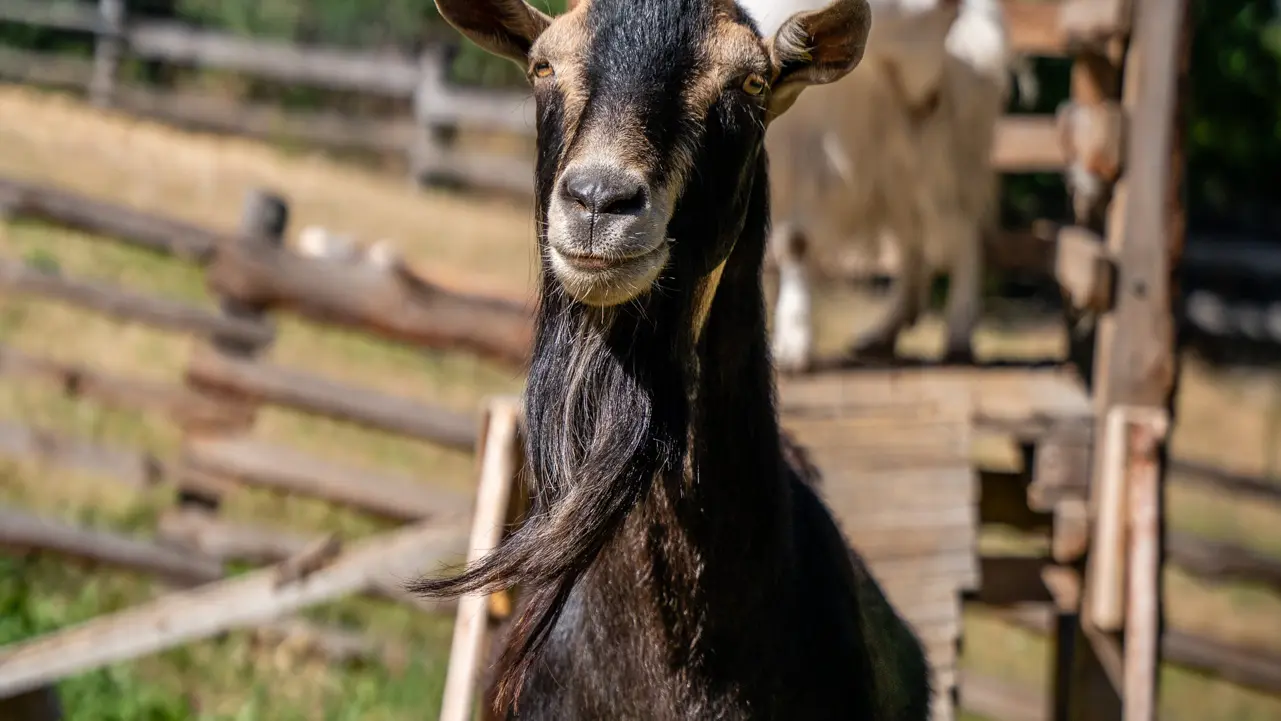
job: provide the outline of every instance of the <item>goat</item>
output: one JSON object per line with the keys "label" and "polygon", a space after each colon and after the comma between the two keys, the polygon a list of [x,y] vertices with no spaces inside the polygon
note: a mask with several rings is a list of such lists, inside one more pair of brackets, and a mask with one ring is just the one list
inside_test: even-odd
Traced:
{"label": "goat", "polygon": [[[970,339],[982,313],[982,237],[994,217],[997,183],[990,161],[996,122],[1005,107],[1012,65],[1001,8],[995,0],[871,0],[873,17],[863,71],[798,98],[796,107],[772,129],[767,144],[772,164],[775,260],[781,272],[773,341],[776,361],[784,371],[803,371],[812,364],[813,344],[809,314],[785,310],[809,306],[809,283],[799,269],[809,262],[799,250],[810,250],[830,262],[837,249],[854,247],[873,257],[886,240],[896,245],[900,270],[885,316],[850,346],[852,355],[892,354],[898,333],[915,322],[926,303],[933,270],[951,270],[946,313],[946,355],[957,360],[970,357]],[[814,4],[816,0],[744,0],[744,5],[765,27]],[[798,233],[808,242],[796,243]]]}
{"label": "goat", "polygon": [[843,0],[791,17],[768,39],[733,0],[584,0],[554,20],[521,0],[436,0],[440,15],[479,46],[526,67],[536,103],[535,214],[541,265],[536,334],[524,397],[524,443],[532,508],[523,523],[493,551],[453,576],[416,581],[415,591],[436,599],[521,586],[521,599],[490,689],[495,714],[528,720],[649,719],[922,721],[929,716],[930,674],[921,645],[842,536],[798,450],[780,432],[761,274],[770,219],[765,127],[791,106],[806,87],[836,81],[859,64],[870,23],[867,0]]}

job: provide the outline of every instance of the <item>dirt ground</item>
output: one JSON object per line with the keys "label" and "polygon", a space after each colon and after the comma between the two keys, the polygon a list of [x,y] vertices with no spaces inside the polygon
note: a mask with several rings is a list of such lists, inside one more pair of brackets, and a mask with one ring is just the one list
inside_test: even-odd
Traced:
{"label": "dirt ground", "polygon": [[[77,101],[0,85],[0,174],[58,184],[105,199],[232,229],[245,190],[260,187],[281,191],[292,204],[291,230],[316,222],[368,241],[391,237],[414,263],[473,287],[526,295],[533,285],[532,220],[528,201],[413,190],[405,180],[243,140],[197,135],[87,109]],[[374,668],[337,669],[281,651],[260,649],[244,634],[198,644],[65,683],[62,689],[73,719],[365,719],[394,721],[435,717],[450,619],[431,619],[370,601],[346,601],[315,610],[310,617],[352,625],[416,649],[401,674]],[[280,363],[468,411],[487,393],[517,391],[522,380],[513,373],[456,354],[419,352],[348,333],[286,320],[270,358]],[[1273,373],[1223,374],[1192,360],[1185,364],[1174,455],[1254,473],[1273,470],[1278,434],[1272,419],[1281,402],[1281,386]],[[178,380],[191,345],[185,340],[51,305],[4,297],[0,299],[0,342],[21,349],[140,376]],[[21,623],[0,622],[1,643],[137,602],[155,588],[127,575],[86,572],[45,559],[0,560],[0,607],[20,610]],[[0,254],[55,263],[69,274],[125,284],[134,289],[210,304],[198,271],[177,262],[39,225],[0,223]],[[94,525],[144,533],[169,501],[164,488],[142,494],[97,478],[0,460],[0,501]],[[296,414],[270,410],[256,427],[257,436],[343,462],[411,473],[429,482],[467,488],[472,468],[469,457]],[[0,420],[16,420],[108,443],[173,452],[178,436],[165,420],[65,401],[49,388],[0,385]],[[1172,625],[1242,643],[1281,648],[1281,598],[1242,585],[1213,589],[1171,571],[1167,578]],[[1200,491],[1174,489],[1170,497],[1171,526],[1281,555],[1281,509],[1248,505]],[[1162,705],[1179,719],[1262,721],[1281,718],[1281,703],[1192,673],[1167,671]],[[971,613],[965,646],[967,666],[1016,680],[1042,682],[1046,649],[1040,640]],[[308,501],[243,491],[227,499],[229,516],[304,530],[336,527],[348,536],[363,535],[385,524]],[[990,318],[980,331],[979,353],[1037,356],[1061,350],[1064,341],[1055,327]],[[833,349],[877,310],[877,301],[855,291],[836,289],[823,298],[819,309],[820,343]],[[909,348],[938,344],[941,321],[931,316],[904,341]],[[97,713],[127,695],[138,709]]]}

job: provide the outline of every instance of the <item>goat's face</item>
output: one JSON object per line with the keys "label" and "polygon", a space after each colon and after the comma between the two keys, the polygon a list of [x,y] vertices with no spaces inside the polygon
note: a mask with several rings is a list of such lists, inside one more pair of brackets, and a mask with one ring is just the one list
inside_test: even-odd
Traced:
{"label": "goat's face", "polygon": [[479,45],[526,67],[538,106],[537,196],[542,250],[550,274],[573,299],[591,306],[613,306],[647,293],[663,274],[692,279],[712,275],[728,256],[742,227],[768,121],[788,108],[805,85],[833,82],[854,68],[861,58],[871,21],[866,0],[837,0],[823,9],[792,15],[769,40],[761,37],[750,19],[733,0],[582,0],[554,20],[520,0],[436,0],[442,16]]}

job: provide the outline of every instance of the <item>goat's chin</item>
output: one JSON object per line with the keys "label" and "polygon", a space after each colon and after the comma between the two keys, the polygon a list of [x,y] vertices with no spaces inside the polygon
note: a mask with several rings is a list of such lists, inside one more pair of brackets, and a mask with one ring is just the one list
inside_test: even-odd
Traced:
{"label": "goat's chin", "polygon": [[623,304],[643,295],[652,289],[667,262],[669,255],[668,244],[664,243],[641,255],[593,268],[584,268],[582,264],[552,248],[549,253],[554,276],[568,296],[578,302],[595,307],[608,307]]}

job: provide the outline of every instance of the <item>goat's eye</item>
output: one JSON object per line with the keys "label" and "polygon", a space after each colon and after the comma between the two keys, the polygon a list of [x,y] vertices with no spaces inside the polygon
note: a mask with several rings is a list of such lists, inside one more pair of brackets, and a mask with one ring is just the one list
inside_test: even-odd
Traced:
{"label": "goat's eye", "polygon": [[537,78],[546,78],[553,75],[554,71],[550,63],[546,61],[539,61],[532,66],[532,74]]}
{"label": "goat's eye", "polygon": [[757,74],[753,73],[747,76],[744,81],[742,87],[743,91],[750,95],[756,96],[761,94],[767,89],[767,83],[763,77]]}

